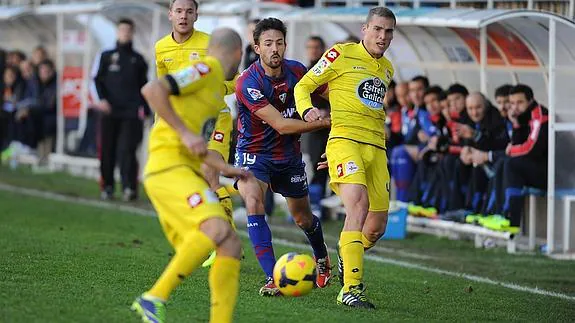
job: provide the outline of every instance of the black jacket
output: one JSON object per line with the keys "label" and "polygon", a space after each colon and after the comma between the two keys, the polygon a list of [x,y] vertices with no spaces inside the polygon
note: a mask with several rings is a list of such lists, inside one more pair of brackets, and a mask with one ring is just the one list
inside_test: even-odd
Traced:
{"label": "black jacket", "polygon": [[476,136],[471,140],[470,145],[473,147],[483,151],[498,150],[505,150],[510,140],[508,136],[505,121],[497,109],[491,105],[489,103],[486,108],[485,116],[479,123],[475,124]]}
{"label": "black jacket", "polygon": [[525,156],[537,162],[547,164],[548,146],[548,110],[534,101],[525,111],[517,117],[518,127],[513,129],[512,142],[513,144],[508,156],[514,157]]}
{"label": "black jacket", "polygon": [[112,110],[111,115],[114,117],[133,118],[138,117],[138,111],[140,107],[145,109],[146,114],[150,114],[146,103],[140,91],[147,81],[148,66],[142,55],[133,50],[131,42],[127,44],[118,44],[116,48],[103,52],[101,55],[97,74],[94,79],[96,88],[99,96],[101,100],[107,100],[111,106]]}

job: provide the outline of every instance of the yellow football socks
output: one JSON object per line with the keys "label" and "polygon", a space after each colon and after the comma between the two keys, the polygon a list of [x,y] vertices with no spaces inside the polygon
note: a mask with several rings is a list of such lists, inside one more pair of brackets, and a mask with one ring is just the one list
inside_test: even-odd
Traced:
{"label": "yellow football socks", "polygon": [[209,275],[209,284],[211,292],[211,299],[210,322],[215,323],[225,323],[232,322],[234,309],[238,295],[239,283],[240,262],[237,258],[222,256],[217,256],[215,261],[210,270]]}
{"label": "yellow football socks", "polygon": [[185,238],[185,239],[179,246],[174,256],[154,286],[145,294],[162,300],[167,301],[172,291],[204,261],[208,255],[215,247],[214,242],[206,235],[200,231],[195,231]]}
{"label": "yellow football socks", "polygon": [[362,242],[362,232],[358,231],[342,231],[340,237],[339,243],[340,247],[340,251],[344,264],[344,291],[348,291],[350,286],[357,286],[362,282],[363,270],[363,264],[364,246]]}
{"label": "yellow football socks", "polygon": [[362,233],[362,242],[364,249],[364,250],[368,250],[374,246],[375,244],[376,243],[371,241],[365,236],[366,235]]}
{"label": "yellow football socks", "polygon": [[220,202],[220,203],[224,209],[228,220],[231,225],[232,225],[233,229],[237,231],[237,230],[233,217],[233,204],[230,195],[225,187],[220,187],[220,188],[216,190],[216,193],[219,198]]}

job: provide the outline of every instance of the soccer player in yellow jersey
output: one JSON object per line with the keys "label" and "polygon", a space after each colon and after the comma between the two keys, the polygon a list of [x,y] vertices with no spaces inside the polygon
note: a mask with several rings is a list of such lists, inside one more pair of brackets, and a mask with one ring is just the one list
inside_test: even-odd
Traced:
{"label": "soccer player in yellow jersey", "polygon": [[320,119],[320,111],[312,105],[310,94],[319,86],[327,83],[329,88],[329,99],[331,107],[331,129],[326,151],[330,177],[330,186],[342,199],[346,213],[346,219],[339,239],[340,270],[343,275],[343,286],[337,298],[337,303],[352,307],[375,308],[364,294],[363,277],[363,259],[364,251],[372,247],[385,232],[389,202],[389,177],[385,147],[385,112],[383,100],[394,73],[392,65],[383,55],[391,43],[396,23],[395,15],[389,9],[382,7],[371,8],[362,30],[363,38],[361,42],[336,45],[329,49],[320,60],[302,79],[295,87],[296,108],[307,122]]}
{"label": "soccer player in yellow jersey", "polygon": [[200,172],[201,163],[205,163],[218,170],[225,176],[244,178],[250,178],[249,172],[228,165],[215,152],[208,150],[206,142],[212,135],[211,130],[223,105],[224,89],[222,85],[225,79],[232,79],[236,72],[242,58],[242,41],[238,34],[230,29],[215,30],[210,40],[206,57],[195,61],[186,68],[176,73],[170,74],[159,80],[148,83],[141,91],[158,117],[150,133],[149,157],[145,170],[145,184],[146,191],[158,214],[160,223],[168,240],[175,249],[175,254],[163,273],[151,289],[136,299],[131,308],[141,315],[143,322],[165,322],[165,303],[174,289],[199,266],[212,250],[217,249],[217,256],[209,274],[209,284],[211,292],[211,303],[210,322],[231,322],[238,292],[241,246],[240,240],[228,221],[224,210]]}
{"label": "soccer player in yellow jersey", "polygon": [[[203,32],[194,29],[194,24],[198,17],[198,3],[194,0],[171,0],[168,15],[172,25],[172,32],[155,43],[157,75],[159,79],[167,74],[175,72],[189,66],[194,61],[205,57],[210,36]],[[212,130],[212,139],[208,144],[208,149],[219,153],[224,161],[229,159],[233,121],[230,110],[223,101],[223,107]],[[202,168],[202,173],[210,185],[211,189],[216,192],[230,222],[235,230],[235,224],[233,220],[233,210],[232,201],[228,191],[219,183],[219,172],[204,164]],[[226,95],[235,92],[235,80],[226,82]],[[202,266],[208,266],[212,264],[215,258],[215,253],[212,253],[208,260]]]}

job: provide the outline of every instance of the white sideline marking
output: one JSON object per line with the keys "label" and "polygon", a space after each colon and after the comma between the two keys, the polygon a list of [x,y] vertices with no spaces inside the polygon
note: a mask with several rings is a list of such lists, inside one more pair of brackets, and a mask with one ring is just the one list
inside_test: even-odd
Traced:
{"label": "white sideline marking", "polygon": [[[535,288],[527,287],[511,283],[502,282],[483,277],[457,272],[440,269],[389,258],[383,258],[378,256],[366,254],[365,258],[369,260],[381,263],[443,275],[461,278],[475,282],[488,284],[498,286],[517,291],[558,298],[571,301],[575,301],[575,297],[555,292]],[[112,210],[118,210],[144,216],[155,216],[155,212],[135,207],[115,204],[113,203],[82,198],[72,197],[60,194],[18,187],[0,183],[0,190],[36,197],[58,201],[75,203],[81,205],[97,207]],[[287,247],[291,247],[309,250],[308,244],[297,243],[282,239],[274,239],[274,243]],[[248,237],[248,233],[242,230],[238,232],[241,236]],[[331,248],[327,248],[331,253],[336,251]],[[276,226],[270,226],[275,230]]]}

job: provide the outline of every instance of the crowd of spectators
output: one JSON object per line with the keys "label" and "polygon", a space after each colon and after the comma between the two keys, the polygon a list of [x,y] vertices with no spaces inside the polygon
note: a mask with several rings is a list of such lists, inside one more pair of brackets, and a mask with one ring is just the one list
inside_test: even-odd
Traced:
{"label": "crowd of spectators", "polygon": [[43,47],[36,47],[28,59],[27,54],[17,50],[6,52],[0,48],[0,73],[3,77],[0,81],[0,128],[0,147],[3,162],[7,159],[17,150],[21,152],[29,152],[36,151],[38,158],[38,164],[40,168],[46,165],[48,156],[54,147],[54,139],[56,132],[56,113],[57,92],[56,71],[54,63],[50,60],[46,51]]}

